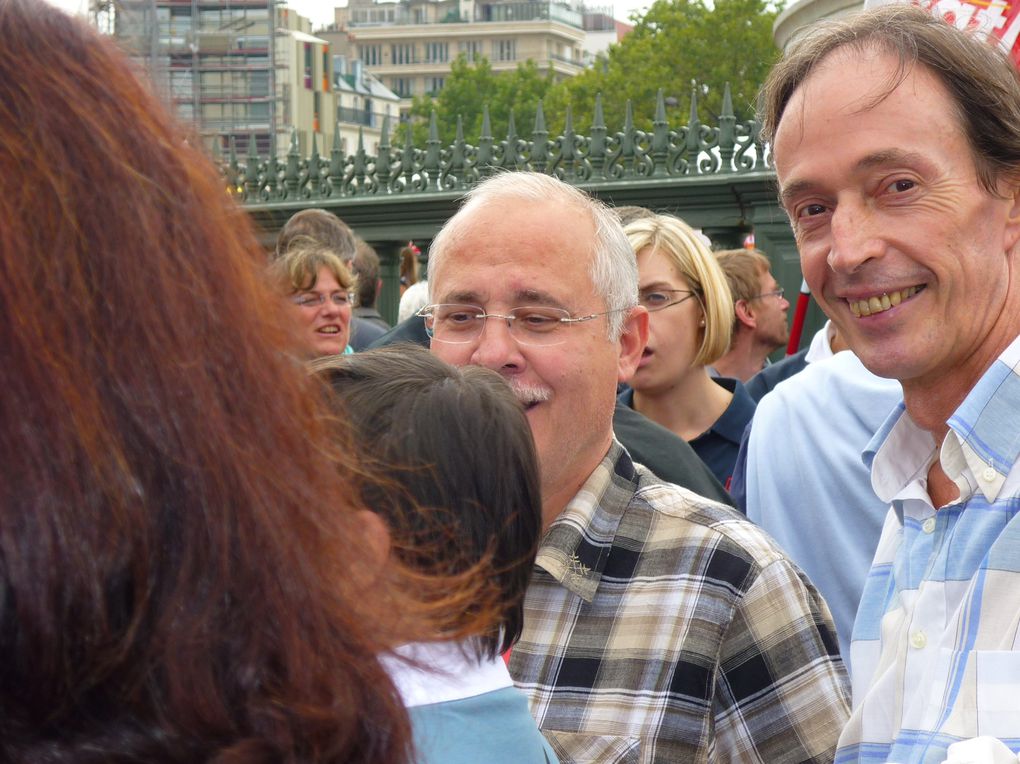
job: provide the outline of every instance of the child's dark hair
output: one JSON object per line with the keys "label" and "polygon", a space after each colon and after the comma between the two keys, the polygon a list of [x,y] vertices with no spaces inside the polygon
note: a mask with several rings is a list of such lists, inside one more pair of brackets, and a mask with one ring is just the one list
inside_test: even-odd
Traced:
{"label": "child's dark hair", "polygon": [[350,421],[370,478],[361,486],[364,505],[382,514],[393,529],[397,549],[405,561],[423,571],[450,575],[476,569],[479,576],[487,576],[497,589],[500,615],[482,641],[483,651],[491,656],[507,650],[519,638],[522,628],[524,592],[529,581],[542,525],[538,467],[531,432],[522,408],[507,383],[496,373],[479,367],[453,368],[419,346],[397,345],[359,354],[321,358],[311,366],[337,393],[336,412]]}

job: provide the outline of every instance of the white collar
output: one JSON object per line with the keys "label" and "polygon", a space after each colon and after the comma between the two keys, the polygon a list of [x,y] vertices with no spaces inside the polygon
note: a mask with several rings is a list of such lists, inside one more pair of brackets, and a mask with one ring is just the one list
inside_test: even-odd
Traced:
{"label": "white collar", "polygon": [[396,648],[391,655],[380,656],[380,660],[396,686],[407,708],[411,707],[458,700],[513,686],[509,673],[501,657],[476,659],[470,642],[440,642],[436,643],[414,643]]}

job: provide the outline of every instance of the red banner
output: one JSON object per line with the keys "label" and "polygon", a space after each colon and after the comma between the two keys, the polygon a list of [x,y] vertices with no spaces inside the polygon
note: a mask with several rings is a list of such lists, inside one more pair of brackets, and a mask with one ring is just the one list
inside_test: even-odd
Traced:
{"label": "red banner", "polygon": [[[979,31],[998,39],[1010,54],[1015,64],[1020,68],[1020,46],[1017,41],[1020,34],[1020,0],[911,0],[913,4],[923,8],[959,28]],[[888,4],[892,0],[866,0],[865,8]]]}

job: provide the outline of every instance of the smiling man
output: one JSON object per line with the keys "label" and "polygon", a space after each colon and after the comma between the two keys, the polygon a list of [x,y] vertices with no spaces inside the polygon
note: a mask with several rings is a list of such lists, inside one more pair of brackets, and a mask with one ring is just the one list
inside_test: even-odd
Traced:
{"label": "smiling man", "polygon": [[868,448],[875,492],[892,505],[858,614],[851,651],[855,711],[842,736],[837,761],[942,762],[949,744],[978,736],[999,737],[1014,751],[1020,750],[1020,490],[1020,375],[1020,287],[1017,270],[1020,210],[1020,81],[1007,57],[989,44],[909,6],[890,6],[823,27],[803,40],[773,71],[762,93],[765,134],[772,143],[782,202],[789,214],[811,291],[856,354],[873,373],[901,380],[905,401],[880,430]]}
{"label": "smiling man", "polygon": [[423,310],[434,353],[455,365],[477,364],[500,372],[526,407],[540,460],[545,531],[525,603],[524,630],[510,661],[511,674],[527,695],[537,722],[563,762],[831,761],[836,738],[848,711],[844,676],[827,607],[808,580],[762,532],[729,508],[662,481],[631,459],[612,432],[616,386],[634,373],[648,335],[648,314],[639,304],[635,257],[615,216],[606,207],[550,176],[508,172],[481,183],[431,244],[428,280],[433,303]]}

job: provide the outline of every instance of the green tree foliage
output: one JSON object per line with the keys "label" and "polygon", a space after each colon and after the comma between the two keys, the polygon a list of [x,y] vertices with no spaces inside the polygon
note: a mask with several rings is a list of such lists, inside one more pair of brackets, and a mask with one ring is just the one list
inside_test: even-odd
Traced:
{"label": "green tree foliage", "polygon": [[591,125],[596,94],[601,93],[607,126],[613,131],[623,126],[627,98],[632,101],[636,127],[649,130],[654,113],[657,90],[661,88],[667,98],[667,116],[673,127],[688,123],[693,79],[697,82],[700,120],[713,123],[721,108],[724,85],[729,82],[737,119],[751,119],[755,94],[780,53],[772,40],[772,26],[779,10],[765,0],[656,0],[632,31],[591,68],[564,83],[551,94],[544,105],[551,132],[561,129],[567,103],[572,105],[575,129],[586,131]]}
{"label": "green tree foliage", "polygon": [[[567,104],[571,105],[574,129],[586,134],[592,123],[596,94],[601,93],[606,124],[611,133],[623,128],[627,99],[632,100],[635,127],[650,130],[659,88],[667,97],[667,118],[674,128],[688,123],[693,80],[697,82],[699,119],[714,124],[721,109],[724,85],[730,83],[734,111],[740,121],[752,118],[756,93],[779,53],[772,40],[772,26],[781,6],[767,0],[656,0],[627,36],[596,61],[595,65],[572,78],[556,83],[551,73],[542,74],[532,60],[519,65],[514,72],[495,73],[485,57],[472,64],[459,56],[437,97],[416,96],[411,110],[414,142],[420,148],[427,141],[429,116],[435,109],[442,145],[447,146],[455,140],[457,115],[462,116],[465,140],[476,145],[481,129],[483,104],[489,105],[492,133],[497,140],[506,136],[509,113],[513,111],[518,136],[531,137],[538,100],[542,99],[548,132],[554,137],[564,130]],[[401,146],[404,134],[402,125],[394,142]]]}
{"label": "green tree foliage", "polygon": [[[445,147],[453,142],[456,136],[456,121],[458,116],[462,117],[465,140],[476,145],[481,131],[484,104],[489,106],[491,125],[495,138],[505,137],[511,110],[519,133],[530,135],[538,102],[546,96],[554,84],[551,74],[542,74],[532,60],[520,64],[511,72],[494,72],[488,59],[482,57],[472,64],[462,55],[451,65],[451,72],[438,96],[416,96],[410,111],[415,145],[423,146],[428,136],[429,115],[435,109],[440,140]],[[402,143],[404,134],[402,125],[396,140]]]}

